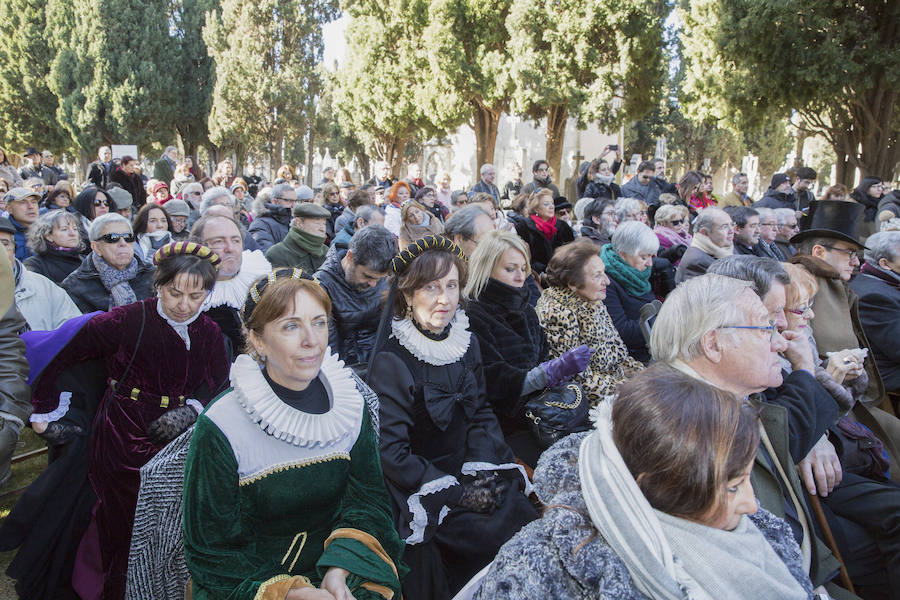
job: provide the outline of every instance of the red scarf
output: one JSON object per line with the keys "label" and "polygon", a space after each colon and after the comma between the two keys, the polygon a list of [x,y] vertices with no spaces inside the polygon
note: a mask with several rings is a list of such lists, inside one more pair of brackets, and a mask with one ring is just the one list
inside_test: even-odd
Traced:
{"label": "red scarf", "polygon": [[531,214],[531,218],[538,230],[544,234],[548,241],[551,240],[557,231],[556,225],[557,219],[555,215],[548,220],[544,220],[544,219],[535,214]]}

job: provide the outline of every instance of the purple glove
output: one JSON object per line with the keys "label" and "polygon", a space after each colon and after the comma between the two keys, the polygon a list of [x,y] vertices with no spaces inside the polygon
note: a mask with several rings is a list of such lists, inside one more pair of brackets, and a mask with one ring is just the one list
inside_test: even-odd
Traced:
{"label": "purple glove", "polygon": [[547,378],[546,387],[554,387],[562,383],[571,377],[583,371],[589,363],[593,351],[588,345],[583,345],[566,352],[559,357],[545,362],[540,365],[543,369]]}

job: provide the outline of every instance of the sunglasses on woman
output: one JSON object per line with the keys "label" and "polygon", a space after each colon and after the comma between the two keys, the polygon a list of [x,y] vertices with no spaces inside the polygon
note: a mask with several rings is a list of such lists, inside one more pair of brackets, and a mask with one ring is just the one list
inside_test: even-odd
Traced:
{"label": "sunglasses on woman", "polygon": [[120,240],[124,240],[127,243],[133,243],[135,239],[134,233],[108,233],[99,237],[99,241],[101,241],[110,244],[117,244]]}
{"label": "sunglasses on woman", "polygon": [[105,199],[96,199],[92,202],[94,206],[109,206],[109,202]]}
{"label": "sunglasses on woman", "polygon": [[677,219],[679,220],[674,220],[670,222],[671,226],[678,226],[684,223],[684,219]]}

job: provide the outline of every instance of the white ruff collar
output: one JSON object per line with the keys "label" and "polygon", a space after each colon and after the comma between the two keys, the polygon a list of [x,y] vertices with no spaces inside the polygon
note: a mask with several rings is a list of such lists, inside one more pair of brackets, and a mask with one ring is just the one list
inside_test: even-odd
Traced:
{"label": "white ruff collar", "polygon": [[221,305],[227,305],[238,310],[243,307],[250,287],[256,280],[270,272],[271,265],[260,250],[250,251],[244,250],[242,254],[242,263],[240,271],[231,279],[216,282],[212,291],[202,305],[201,310],[205,311]]}
{"label": "white ruff collar", "polygon": [[451,323],[448,337],[443,340],[432,340],[419,331],[410,319],[392,320],[391,325],[392,331],[391,336],[397,339],[401,345],[421,361],[436,366],[444,366],[458,361],[468,350],[472,333],[468,330],[469,320],[462,308],[458,308]]}
{"label": "white ruff collar", "polygon": [[238,356],[231,369],[230,380],[239,401],[253,420],[269,435],[296,446],[311,448],[327,448],[343,441],[351,435],[358,435],[362,420],[364,401],[356,386],[349,369],[328,349],[320,369],[320,376],[328,393],[331,406],[328,412],[321,414],[308,413],[293,408],[284,402],[273,392],[259,366],[248,354]]}

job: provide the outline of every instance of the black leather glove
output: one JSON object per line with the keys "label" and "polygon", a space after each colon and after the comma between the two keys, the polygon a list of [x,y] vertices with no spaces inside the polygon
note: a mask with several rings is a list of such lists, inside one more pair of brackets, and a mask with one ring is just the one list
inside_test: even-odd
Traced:
{"label": "black leather glove", "polygon": [[481,474],[473,481],[462,485],[463,490],[458,505],[461,508],[480,513],[493,513],[503,501],[503,493],[506,487],[505,482],[495,473]]}
{"label": "black leather glove", "polygon": [[185,405],[168,411],[155,420],[150,423],[147,428],[147,432],[151,442],[155,445],[161,446],[166,444],[177,437],[192,425],[196,420],[198,415],[194,408],[188,405]]}
{"label": "black leather glove", "polygon": [[70,442],[76,437],[84,434],[83,427],[77,425],[64,423],[56,421],[48,423],[47,427],[44,432],[37,434],[41,437],[51,446],[57,446],[66,444]]}

